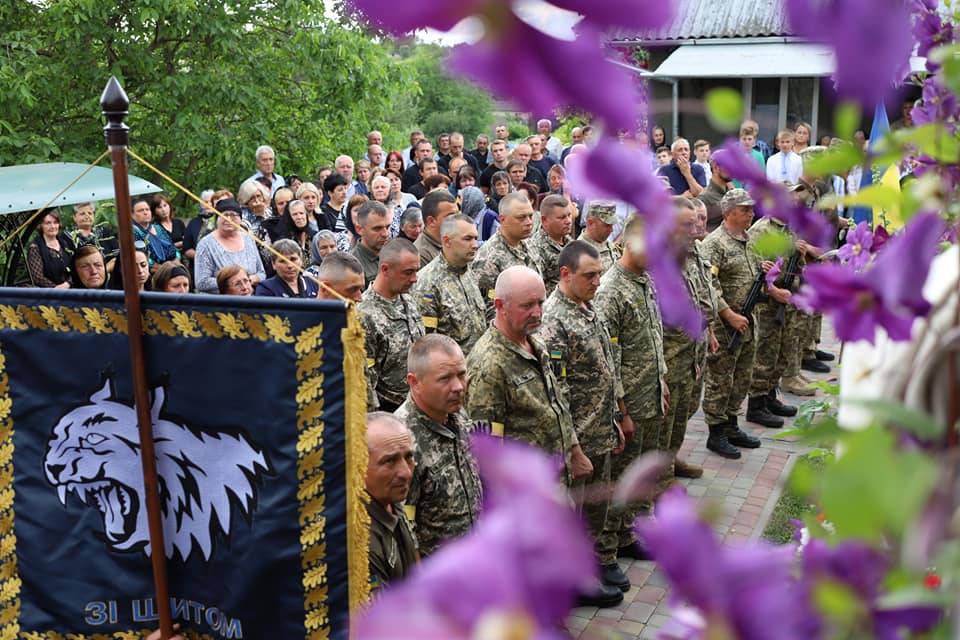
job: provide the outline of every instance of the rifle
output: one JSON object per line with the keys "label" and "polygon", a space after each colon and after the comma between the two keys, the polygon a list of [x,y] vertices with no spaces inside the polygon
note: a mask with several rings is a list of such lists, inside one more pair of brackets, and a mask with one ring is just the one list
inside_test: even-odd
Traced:
{"label": "rifle", "polygon": [[[795,277],[796,277],[799,264],[800,255],[799,251],[795,251],[788,261],[783,272],[782,282],[785,289],[789,289]],[[785,320],[785,303],[778,306],[776,314],[776,320],[779,325],[783,325]]]}
{"label": "rifle", "polygon": [[[740,313],[745,316],[751,324],[752,311],[762,295],[765,283],[765,274],[761,268],[751,288]],[[742,339],[742,333],[738,331],[734,330],[733,334],[730,339],[727,345],[727,351],[731,353],[736,350]]]}

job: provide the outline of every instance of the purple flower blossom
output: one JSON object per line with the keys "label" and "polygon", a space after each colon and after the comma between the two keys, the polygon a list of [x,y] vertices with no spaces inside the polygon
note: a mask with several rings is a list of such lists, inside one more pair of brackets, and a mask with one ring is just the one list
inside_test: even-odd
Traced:
{"label": "purple flower blossom", "polygon": [[941,235],[945,225],[938,215],[931,213],[917,214],[902,232],[890,240],[869,269],[856,274],[849,266],[836,264],[820,264],[807,267],[804,271],[805,285],[794,298],[799,306],[830,314],[838,337],[843,341],[865,340],[873,342],[877,325],[882,326],[893,340],[909,340],[914,319],[927,314],[931,305],[922,297],[922,285],[925,281]]}
{"label": "purple flower blossom", "polygon": [[622,505],[632,501],[648,500],[652,498],[656,492],[663,473],[669,467],[670,457],[662,452],[656,451],[650,451],[637,458],[626,468],[616,486],[613,495],[613,503]]}
{"label": "purple flower blossom", "polygon": [[866,108],[873,109],[893,87],[903,79],[914,44],[911,33],[906,27],[910,22],[910,14],[904,0],[786,0],[787,18],[797,34],[831,46],[835,53],[836,61],[835,79],[839,95],[856,101]]}
{"label": "purple flower blossom", "polygon": [[777,279],[780,275],[784,264],[783,256],[778,257],[773,266],[765,275],[765,281],[768,288],[774,287]]}
{"label": "purple flower blossom", "polygon": [[911,117],[916,126],[934,123],[941,123],[947,125],[950,130],[955,130],[960,114],[957,97],[943,85],[937,76],[931,76],[924,81],[921,101],[911,109]]}
{"label": "purple flower blossom", "polygon": [[365,15],[370,22],[396,35],[427,27],[448,30],[461,20],[475,15],[484,22],[484,38],[476,44],[457,47],[452,53],[449,62],[451,69],[467,76],[499,96],[511,99],[519,108],[536,113],[550,113],[561,107],[573,106],[587,111],[604,120],[611,129],[634,130],[638,120],[640,99],[629,73],[605,59],[602,31],[614,26],[645,30],[662,26],[672,18],[672,3],[655,0],[556,0],[555,5],[581,13],[583,19],[577,26],[575,41],[567,41],[551,37],[529,26],[513,12],[514,4],[511,0],[449,0],[393,2],[386,0],[350,0],[350,4]]}
{"label": "purple flower blossom", "polygon": [[[760,543],[750,543],[742,545],[721,545],[708,525],[699,518],[694,502],[679,490],[671,490],[662,496],[657,505],[656,519],[640,518],[635,525],[638,534],[670,581],[674,596],[697,609],[708,626],[727,633],[718,633],[716,637],[729,637],[744,640],[809,638],[811,626],[809,607],[791,573],[793,550],[788,547],[775,547]],[[771,621],[776,621],[776,635],[771,635]]]}
{"label": "purple flower blossom", "polygon": [[[573,602],[577,589],[594,578],[595,562],[592,545],[577,514],[559,496],[559,490],[547,491],[549,485],[557,489],[556,466],[541,451],[515,442],[481,438],[475,440],[474,451],[489,500],[474,529],[464,537],[445,546],[419,565],[406,580],[384,591],[358,623],[358,638],[402,640],[465,640],[481,636],[477,629],[499,628],[503,637],[529,637],[543,640],[563,637],[557,630]],[[518,483],[522,471],[528,483]]]}
{"label": "purple flower blossom", "polygon": [[[938,12],[938,3],[925,0],[914,0],[913,5],[914,20],[913,25],[913,34],[918,46],[917,55],[924,57],[928,56],[929,52],[936,47],[952,42],[954,37],[952,24],[943,20]],[[928,60],[927,67],[929,71],[935,71],[937,65]]]}
{"label": "purple flower blossom", "polygon": [[838,255],[841,262],[849,264],[854,271],[861,271],[869,262],[872,254],[871,249],[873,242],[873,234],[867,222],[860,222],[852,232],[848,233],[845,244],[839,248]]}
{"label": "purple flower blossom", "polygon": [[703,317],[689,298],[676,255],[673,239],[675,226],[672,201],[664,186],[656,176],[639,168],[652,166],[652,158],[649,150],[630,147],[611,138],[605,138],[594,148],[568,160],[567,175],[573,191],[587,199],[612,198],[631,204],[644,222],[647,262],[647,270],[653,278],[657,289],[657,296],[664,322],[669,325],[679,327],[692,336],[700,337],[703,327]]}
{"label": "purple flower blossom", "polygon": [[803,581],[808,592],[812,592],[820,580],[827,580],[846,585],[862,602],[868,619],[863,621],[864,631],[872,631],[871,637],[883,640],[896,640],[901,638],[900,630],[905,628],[917,632],[928,631],[937,624],[941,616],[940,608],[930,606],[912,606],[892,608],[882,608],[877,601],[881,594],[881,587],[889,568],[889,562],[883,554],[859,541],[845,541],[831,548],[824,540],[814,539],[807,544],[803,553]]}
{"label": "purple flower blossom", "polygon": [[762,216],[775,218],[785,224],[795,233],[815,246],[823,247],[828,245],[834,232],[824,216],[803,206],[780,184],[769,181],[762,167],[752,158],[746,154],[738,141],[728,140],[714,155],[715,160],[727,175],[744,183],[756,203],[755,210]]}

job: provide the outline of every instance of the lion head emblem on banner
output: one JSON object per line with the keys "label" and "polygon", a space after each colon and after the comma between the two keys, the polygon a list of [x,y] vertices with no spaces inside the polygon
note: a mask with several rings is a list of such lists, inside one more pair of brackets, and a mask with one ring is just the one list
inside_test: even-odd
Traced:
{"label": "lion head emblem on banner", "polygon": [[[228,535],[235,517],[250,518],[256,507],[258,483],[271,468],[262,450],[239,433],[217,433],[198,430],[160,416],[166,394],[162,386],[154,390],[151,412],[155,439],[160,497],[167,557],[187,559],[196,550],[205,560],[211,557],[215,538]],[[71,408],[54,427],[44,460],[45,474],[64,505],[69,494],[74,493],[87,506],[100,510],[105,540],[111,550],[126,552],[141,551],[150,556],[146,504],[143,487],[138,427],[134,407],[114,399],[108,380],[86,403]]]}

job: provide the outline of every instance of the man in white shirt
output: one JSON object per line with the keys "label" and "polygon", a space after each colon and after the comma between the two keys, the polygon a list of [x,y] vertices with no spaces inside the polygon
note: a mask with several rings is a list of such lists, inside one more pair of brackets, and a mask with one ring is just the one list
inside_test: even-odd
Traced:
{"label": "man in white shirt", "polygon": [[547,155],[552,158],[555,163],[560,163],[561,156],[563,149],[563,144],[557,137],[552,135],[552,122],[548,119],[542,119],[537,122],[537,130],[540,135],[544,137],[544,150]]}
{"label": "man in white shirt", "polygon": [[694,164],[700,166],[704,171],[708,185],[712,175],[712,170],[710,165],[711,149],[710,141],[699,139],[695,141],[693,149],[695,158]]}
{"label": "man in white shirt", "polygon": [[256,149],[255,158],[257,170],[249,179],[256,180],[270,189],[271,196],[280,188],[285,186],[285,181],[282,175],[274,173],[275,165],[275,153],[272,147],[265,145],[261,145]]}
{"label": "man in white shirt", "polygon": [[784,129],[777,134],[776,142],[779,152],[769,158],[766,165],[766,175],[769,181],[787,184],[796,184],[803,173],[803,163],[801,157],[793,151],[794,145],[794,132],[788,129]]}

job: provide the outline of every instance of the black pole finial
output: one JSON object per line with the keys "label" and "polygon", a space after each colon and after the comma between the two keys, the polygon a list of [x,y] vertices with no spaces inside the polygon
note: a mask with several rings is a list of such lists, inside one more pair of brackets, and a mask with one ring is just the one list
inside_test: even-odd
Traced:
{"label": "black pole finial", "polygon": [[102,93],[100,103],[103,115],[107,121],[104,131],[108,146],[127,146],[129,137],[129,129],[124,121],[129,112],[129,98],[115,76],[111,76]]}

